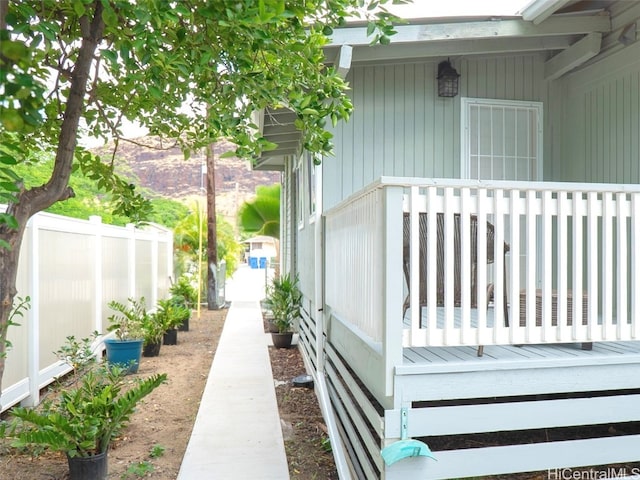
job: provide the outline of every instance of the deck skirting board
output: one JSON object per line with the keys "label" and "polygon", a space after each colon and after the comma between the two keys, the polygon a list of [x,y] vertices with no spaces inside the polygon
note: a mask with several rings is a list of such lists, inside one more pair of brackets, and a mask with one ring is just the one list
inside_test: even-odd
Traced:
{"label": "deck skirting board", "polygon": [[[332,405],[337,415],[338,423],[344,431],[343,443],[347,446],[351,460],[357,470],[361,470],[364,476],[361,478],[374,479],[379,477],[379,470],[375,463],[370,463],[369,456],[366,452],[367,448],[360,440],[356,427],[353,423],[346,409],[332,383],[328,382],[329,393],[332,400]],[[378,457],[376,462],[381,462],[381,457]]]}
{"label": "deck skirting board", "polygon": [[[580,398],[469,405],[416,408],[409,409],[408,436],[413,437],[450,435],[563,427],[640,421],[640,394],[603,397]],[[385,433],[387,438],[400,438],[400,410],[385,411]]]}
{"label": "deck skirting board", "polygon": [[427,478],[433,480],[531,471],[558,470],[587,465],[609,465],[619,463],[638,461],[640,449],[640,435],[520,445],[434,452],[437,462],[421,457],[414,457],[397,462],[385,470],[385,480],[415,480]]}
{"label": "deck skirting board", "polygon": [[620,390],[628,390],[640,388],[639,366],[634,363],[618,365],[589,365],[581,367],[564,368],[526,369],[440,373],[417,375],[396,375],[395,380],[395,389],[397,398],[409,399],[413,401],[430,401],[520,396],[544,394]]}

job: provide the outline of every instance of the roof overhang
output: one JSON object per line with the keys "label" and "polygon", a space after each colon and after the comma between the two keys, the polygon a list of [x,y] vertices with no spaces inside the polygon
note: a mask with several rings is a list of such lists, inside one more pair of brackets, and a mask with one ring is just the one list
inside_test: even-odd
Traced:
{"label": "roof overhang", "polygon": [[296,114],[291,110],[285,107],[278,107],[276,108],[268,107],[257,112],[255,122],[258,126],[261,134],[265,139],[277,145],[275,149],[262,152],[260,157],[256,159],[253,165],[253,170],[284,171],[285,160],[289,156],[294,156],[299,153],[301,145],[302,132],[295,126]]}
{"label": "roof overhang", "polygon": [[[256,113],[255,123],[259,128],[260,132],[265,139],[277,145],[276,149],[265,151],[252,165],[255,170],[283,171],[286,159],[300,154],[302,147],[302,131],[295,126],[296,115],[293,111],[285,107],[265,108]],[[340,77],[345,78],[351,66],[352,52],[352,46],[343,45],[335,51],[332,61]]]}
{"label": "roof overhang", "polygon": [[[546,52],[545,79],[555,79],[585,63],[602,51],[609,43],[636,40],[636,26],[617,25],[611,19],[610,10],[622,2],[606,2],[599,0],[534,0],[521,11],[522,17],[446,18],[412,19],[409,23],[396,26],[397,34],[391,37],[390,45],[372,45],[365,24],[352,24],[334,31],[329,44],[325,49],[326,62],[334,64],[344,78],[352,65],[380,64],[424,59],[476,55],[514,54],[532,52]],[[258,124],[266,139],[278,145],[276,149],[264,152],[254,164],[254,168],[260,170],[283,170],[286,158],[300,154],[302,133],[295,126],[295,114],[287,108],[267,108],[260,112]]]}

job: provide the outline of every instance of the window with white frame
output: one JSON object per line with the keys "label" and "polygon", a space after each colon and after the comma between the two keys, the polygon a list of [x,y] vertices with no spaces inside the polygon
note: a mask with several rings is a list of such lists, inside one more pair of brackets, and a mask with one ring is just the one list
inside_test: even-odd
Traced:
{"label": "window with white frame", "polygon": [[542,155],[542,103],[506,100],[462,98],[462,161],[461,170],[463,178],[493,180],[536,181],[541,179]]}

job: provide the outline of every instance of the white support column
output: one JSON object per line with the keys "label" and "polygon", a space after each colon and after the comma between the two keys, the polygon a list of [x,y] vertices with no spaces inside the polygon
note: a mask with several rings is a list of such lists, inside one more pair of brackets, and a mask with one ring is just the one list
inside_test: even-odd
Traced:
{"label": "white support column", "polygon": [[30,220],[28,224],[29,232],[28,238],[31,253],[29,277],[28,284],[31,301],[29,310],[26,314],[28,335],[27,346],[27,356],[29,387],[29,396],[21,401],[21,405],[30,407],[38,405],[40,400],[39,394],[40,388],[40,308],[39,300],[40,298],[40,271],[39,230],[39,216],[35,215]]}
{"label": "white support column", "polygon": [[94,243],[95,247],[94,252],[94,323],[94,330],[100,333],[104,333],[102,314],[103,292],[103,254],[102,221],[101,216],[90,216],[89,220],[94,226]]}
{"label": "white support column", "polygon": [[128,236],[127,235],[128,247],[128,296],[132,298],[136,298],[136,230],[134,224],[127,224]]}
{"label": "white support column", "polygon": [[[638,292],[640,287],[640,252],[635,247],[640,241],[640,193],[633,193],[631,197],[631,219],[630,232],[631,236],[630,243],[634,248],[630,248],[630,262],[629,266],[631,273],[631,292]],[[632,322],[632,331],[631,335],[632,339],[637,340],[640,336],[640,300],[637,295],[632,294],[630,300],[630,306]]]}
{"label": "white support column", "polygon": [[325,312],[324,311],[325,304],[324,299],[325,276],[324,247],[325,217],[320,213],[323,212],[322,185],[323,162],[315,168],[315,184],[314,186],[316,195],[314,240],[315,284],[314,300],[315,312],[313,312],[315,316],[316,356],[316,367],[319,377],[324,376],[324,363],[325,355],[324,348],[325,344],[324,339]]}
{"label": "white support column", "polygon": [[152,296],[149,303],[146,305],[149,307],[155,307],[158,301],[158,291],[159,287],[158,276],[159,267],[158,269],[159,260],[158,256],[159,248],[158,230],[154,229],[152,236],[151,243],[151,290]]}
{"label": "white support column", "polygon": [[174,274],[173,251],[173,240],[174,240],[172,231],[167,231],[165,234],[166,244],[165,242],[165,247],[167,251],[167,272],[171,282],[175,281]]}
{"label": "white support column", "polygon": [[391,396],[394,391],[394,378],[395,366],[402,364],[403,352],[403,325],[401,319],[403,291],[402,255],[403,209],[403,189],[399,187],[386,187],[384,191],[383,205],[384,225],[384,263],[384,293],[385,291],[384,312],[383,359],[385,370],[385,394]]}

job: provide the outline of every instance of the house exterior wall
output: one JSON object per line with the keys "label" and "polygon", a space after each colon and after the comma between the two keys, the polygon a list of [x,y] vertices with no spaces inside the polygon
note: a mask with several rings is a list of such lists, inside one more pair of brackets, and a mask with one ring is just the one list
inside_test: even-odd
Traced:
{"label": "house exterior wall", "polygon": [[640,183],[640,43],[621,50],[597,63],[563,78],[560,86],[554,93],[554,102],[561,107],[553,110],[553,123],[556,127],[553,138],[553,161],[549,165],[556,180],[613,183]]}
{"label": "house exterior wall", "polygon": [[295,224],[295,219],[294,200],[295,192],[293,188],[292,174],[294,162],[290,157],[286,162],[284,172],[281,179],[282,184],[281,193],[280,209],[281,227],[280,250],[280,272],[291,272],[292,264],[291,258],[296,254],[293,239]]}
{"label": "house exterior wall", "polygon": [[545,57],[541,54],[465,58],[453,63],[461,76],[459,95],[453,98],[438,98],[436,80],[438,60],[375,66],[353,66],[347,78],[350,83],[354,112],[350,120],[339,124],[334,131],[335,157],[324,158],[323,175],[331,180],[323,185],[324,209],[330,208],[382,175],[420,177],[455,178],[460,176],[460,97],[468,97],[538,101],[547,104],[547,82],[543,79]]}

